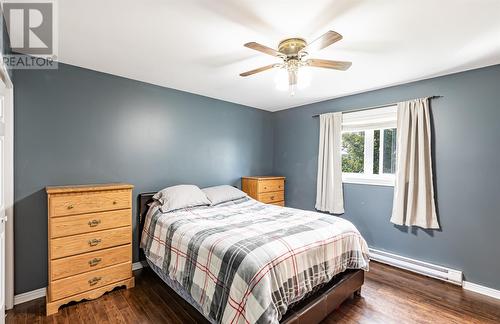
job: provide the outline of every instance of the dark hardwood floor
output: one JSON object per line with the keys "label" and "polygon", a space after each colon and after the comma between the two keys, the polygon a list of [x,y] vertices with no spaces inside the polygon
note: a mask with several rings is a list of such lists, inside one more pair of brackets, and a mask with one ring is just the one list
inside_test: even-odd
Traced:
{"label": "dark hardwood floor", "polygon": [[[346,301],[341,307],[327,318],[323,323],[494,323],[500,323],[500,301],[474,293],[464,291],[459,287],[371,261],[371,270],[367,274],[361,297]],[[95,323],[205,323],[204,318],[194,310],[171,290],[148,268],[136,272],[136,287],[130,290],[118,289],[96,300],[77,303],[63,307],[57,314],[48,317],[44,316],[45,307],[43,298],[18,305],[7,313],[7,323],[66,323],[71,324],[82,323],[86,324]]]}

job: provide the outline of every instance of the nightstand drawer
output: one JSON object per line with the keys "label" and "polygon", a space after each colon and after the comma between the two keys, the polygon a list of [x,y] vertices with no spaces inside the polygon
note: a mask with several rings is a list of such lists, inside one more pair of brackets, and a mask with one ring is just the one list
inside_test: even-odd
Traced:
{"label": "nightstand drawer", "polygon": [[51,217],[63,216],[105,211],[131,208],[131,190],[110,190],[112,191],[96,192],[90,192],[82,194],[74,194],[58,195],[50,198],[49,203],[49,207],[51,211]]}
{"label": "nightstand drawer", "polygon": [[113,265],[130,261],[132,257],[131,246],[130,244],[122,246],[102,250],[59,259],[50,261],[51,276],[52,280],[55,280],[90,271],[99,269]]}
{"label": "nightstand drawer", "polygon": [[64,279],[56,280],[52,282],[50,294],[51,300],[56,300],[60,299],[103,286],[128,278],[132,277],[131,268],[131,262],[121,264],[112,266],[98,270],[85,273]]}
{"label": "nightstand drawer", "polygon": [[59,217],[51,218],[50,223],[50,232],[52,238],[60,237],[91,232],[131,225],[131,212],[129,208],[124,210],[110,211],[64,217]]}
{"label": "nightstand drawer", "polygon": [[258,196],[258,200],[264,203],[272,203],[277,202],[284,201],[284,191],[277,191],[275,192],[259,193]]}
{"label": "nightstand drawer", "polygon": [[268,180],[259,180],[258,183],[258,193],[270,192],[279,191],[283,191],[284,189],[284,180],[282,179],[272,179]]}
{"label": "nightstand drawer", "polygon": [[126,244],[131,242],[131,226],[121,228],[108,230],[91,233],[77,235],[66,237],[51,239],[51,258],[54,259],[102,249]]}

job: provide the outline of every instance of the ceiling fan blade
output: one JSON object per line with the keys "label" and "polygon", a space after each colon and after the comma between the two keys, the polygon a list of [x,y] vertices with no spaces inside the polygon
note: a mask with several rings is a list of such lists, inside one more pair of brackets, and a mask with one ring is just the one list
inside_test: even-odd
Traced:
{"label": "ceiling fan blade", "polygon": [[352,64],[351,62],[341,61],[335,61],[319,59],[308,59],[307,61],[307,65],[314,67],[324,68],[328,68],[333,69],[345,71],[345,70],[349,69]]}
{"label": "ceiling fan blade", "polygon": [[273,49],[258,43],[254,42],[250,42],[245,44],[244,45],[244,46],[257,51],[270,55],[278,57],[282,57],[285,55]]}
{"label": "ceiling fan blade", "polygon": [[339,33],[330,30],[315,40],[313,41],[300,51],[305,52],[312,53],[320,50],[331,45],[332,44],[342,39],[342,37]]}
{"label": "ceiling fan blade", "polygon": [[245,72],[240,74],[240,76],[244,77],[248,76],[261,72],[271,69],[277,66],[277,64],[271,64],[266,66],[265,66],[255,69],[248,71]]}

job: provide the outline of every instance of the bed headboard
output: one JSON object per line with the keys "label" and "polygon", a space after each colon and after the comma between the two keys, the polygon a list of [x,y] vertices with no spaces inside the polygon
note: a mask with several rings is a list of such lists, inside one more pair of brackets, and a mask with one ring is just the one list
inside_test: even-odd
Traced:
{"label": "bed headboard", "polygon": [[139,242],[141,241],[142,229],[143,229],[144,221],[146,215],[150,207],[147,205],[153,201],[153,196],[157,193],[155,192],[147,192],[145,193],[141,193],[138,195],[137,202],[138,209],[137,214],[137,220],[138,230]]}
{"label": "bed headboard", "polygon": [[[137,214],[138,234],[139,242],[141,241],[142,229],[143,229],[144,221],[146,215],[149,209],[149,208],[148,204],[154,201],[152,197],[157,193],[155,192],[146,192],[144,193],[140,193],[137,198],[137,203],[138,209]],[[233,187],[238,188],[237,186],[233,186]]]}

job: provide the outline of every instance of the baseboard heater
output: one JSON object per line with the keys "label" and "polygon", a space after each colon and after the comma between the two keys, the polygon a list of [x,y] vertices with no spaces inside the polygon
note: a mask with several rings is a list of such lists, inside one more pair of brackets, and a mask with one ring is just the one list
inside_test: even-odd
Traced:
{"label": "baseboard heater", "polygon": [[420,274],[462,286],[463,280],[462,271],[452,269],[413,259],[380,250],[370,248],[370,258],[373,260]]}

